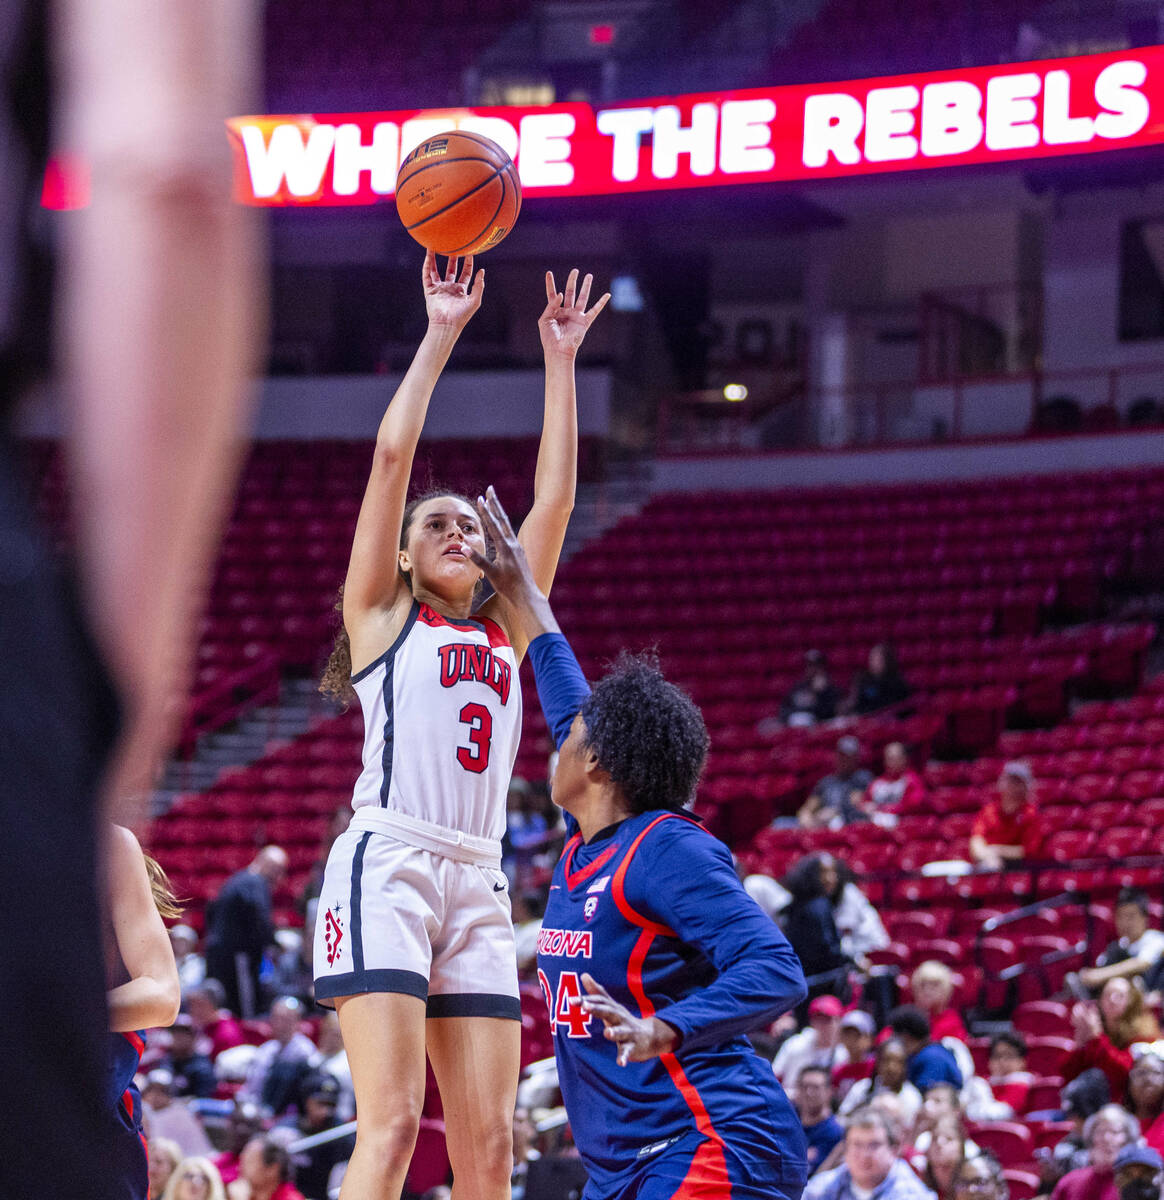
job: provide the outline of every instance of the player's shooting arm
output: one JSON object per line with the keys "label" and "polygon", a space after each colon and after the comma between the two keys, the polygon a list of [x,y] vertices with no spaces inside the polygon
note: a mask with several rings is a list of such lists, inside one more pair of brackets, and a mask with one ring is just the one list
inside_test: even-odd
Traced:
{"label": "player's shooting arm", "polygon": [[344,590],[343,615],[348,632],[358,639],[362,622],[370,614],[391,608],[405,586],[398,572],[398,547],[412,463],[433,390],[464,327],[481,305],[484,287],[483,270],[473,275],[473,257],[466,258],[458,275],[456,259],[450,259],[442,280],[432,251],[424,259],[422,282],[428,319],[428,329],[381,422],[377,435],[372,468],[357,522]]}

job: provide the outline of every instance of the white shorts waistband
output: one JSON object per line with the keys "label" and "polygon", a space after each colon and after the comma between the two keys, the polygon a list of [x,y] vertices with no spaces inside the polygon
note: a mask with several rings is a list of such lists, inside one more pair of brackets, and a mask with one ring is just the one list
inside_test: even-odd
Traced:
{"label": "white shorts waistband", "polygon": [[459,861],[500,869],[501,861],[501,848],[498,842],[449,829],[410,815],[366,804],[355,810],[351,824],[353,828],[386,834],[404,843]]}

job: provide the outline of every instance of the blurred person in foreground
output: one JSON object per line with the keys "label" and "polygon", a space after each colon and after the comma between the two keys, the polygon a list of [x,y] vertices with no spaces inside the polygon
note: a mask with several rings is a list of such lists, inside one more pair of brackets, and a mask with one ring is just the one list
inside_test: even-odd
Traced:
{"label": "blurred person in foreground", "polygon": [[1117,1153],[1114,1165],[1114,1174],[1119,1200],[1161,1200],[1161,1176],[1164,1169],[1164,1161],[1158,1151],[1148,1146],[1129,1145],[1123,1148]]}
{"label": "blurred person in foreground", "polygon": [[1052,1200],[1119,1200],[1114,1174],[1115,1159],[1121,1148],[1138,1142],[1140,1130],[1135,1118],[1118,1105],[1109,1104],[1090,1117],[1084,1125],[1083,1139],[1088,1155],[1088,1165],[1069,1172],[1059,1180],[1052,1193]]}
{"label": "blurred person in foreground", "polygon": [[648,661],[623,658],[592,690],[541,591],[492,488],[477,507],[495,550],[492,562],[471,551],[527,639],[542,709],[560,752],[551,797],[567,816],[570,838],[552,880],[539,953],[539,974],[554,1021],[555,1052],[566,1110],[587,1175],[586,1200],[663,1200],[688,1190],[708,1200],[798,1200],[806,1175],[804,1138],[794,1110],[770,1071],[742,1035],[792,1009],[806,995],[803,975],[788,942],[742,888],[727,849],[687,813],[707,755],[708,736],[699,710]]}
{"label": "blurred person in foreground", "polygon": [[1030,766],[1023,761],[1011,761],[1004,766],[997,785],[997,797],[986,804],[975,819],[969,844],[969,855],[977,866],[999,871],[1007,864],[1039,857],[1044,838],[1044,831],[1041,818],[1033,800],[1034,778]]}
{"label": "blurred person in foreground", "polygon": [[807,1183],[803,1200],[934,1200],[933,1194],[898,1155],[901,1133],[881,1113],[865,1108],[853,1113],[846,1128],[842,1166],[818,1173]]}
{"label": "blurred person in foreground", "polygon": [[[165,15],[142,0],[59,0],[50,42],[49,5],[38,0],[0,0],[0,515],[0,654],[10,675],[0,718],[1,875],[7,892],[0,909],[0,1046],[14,1105],[0,1137],[0,1196],[44,1195],[97,1200],[114,1194],[112,1179],[92,1169],[106,1149],[98,1122],[107,1067],[98,874],[98,832],[102,816],[132,827],[145,818],[146,798],[181,712],[206,578],[241,457],[245,391],[255,363],[263,308],[257,292],[255,217],[232,202],[225,117],[251,109],[246,89],[255,83],[257,8],[237,0],[212,0]],[[12,434],[13,410],[46,357],[42,345],[51,326],[48,268],[33,231],[46,225],[39,195],[53,126],[61,152],[86,163],[89,203],[60,223],[65,236],[56,313],[80,586],[67,582],[36,527],[18,478]],[[42,1137],[50,1127],[69,1130],[46,1155]]]}

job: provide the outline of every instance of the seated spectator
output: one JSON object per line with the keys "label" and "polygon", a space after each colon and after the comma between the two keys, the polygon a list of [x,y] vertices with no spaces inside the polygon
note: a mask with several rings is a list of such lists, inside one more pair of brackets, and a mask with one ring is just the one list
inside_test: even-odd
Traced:
{"label": "seated spectator", "polygon": [[292,1164],[289,1152],[281,1142],[271,1135],[260,1135],[247,1143],[240,1157],[240,1172],[238,1178],[229,1185],[227,1190],[228,1200],[306,1200],[292,1182]]}
{"label": "seated spectator", "polygon": [[828,827],[841,828],[851,823],[869,820],[864,809],[865,792],[873,781],[872,773],[860,765],[861,745],[858,739],[851,735],[844,735],[837,741],[835,771],[819,780],[797,815],[801,826],[808,829]]}
{"label": "seated spectator", "polygon": [[808,1024],[806,1028],[788,1038],[780,1047],[773,1062],[773,1072],[780,1081],[792,1085],[807,1066],[822,1067],[829,1071],[835,1065],[843,1065],[847,1056],[839,1037],[839,1026],[843,1008],[841,1003],[835,996],[821,995],[812,1000],[808,1008]]}
{"label": "seated spectator", "polygon": [[1149,1146],[1128,1145],[1122,1148],[1116,1156],[1114,1167],[1115,1180],[1120,1200],[1160,1200],[1164,1161],[1159,1152]]}
{"label": "seated spectator", "polygon": [[872,820],[877,821],[879,816],[890,817],[902,812],[915,812],[923,809],[925,797],[925,786],[921,776],[911,765],[905,746],[900,742],[891,742],[884,749],[884,768],[881,775],[873,780],[867,792],[865,810]]}
{"label": "seated spectator", "polygon": [[824,874],[820,855],[810,855],[796,863],[782,882],[792,899],[784,912],[783,931],[799,960],[806,977],[818,977],[809,983],[809,996],[834,992],[847,999],[848,993],[847,970],[850,964],[843,950],[832,903],[824,891]]}
{"label": "seated spectator", "polygon": [[807,1142],[808,1174],[812,1175],[844,1136],[844,1130],[833,1112],[833,1092],[829,1070],[824,1067],[810,1065],[803,1068],[798,1075],[794,1095],[794,1102]]}
{"label": "seated spectator", "polygon": [[1057,1116],[1072,1123],[1072,1130],[1049,1150],[1036,1149],[1035,1157],[1039,1165],[1040,1183],[1040,1195],[1050,1195],[1058,1181],[1071,1171],[1087,1166],[1089,1158],[1082,1135],[1088,1119],[1110,1103],[1110,1089],[1106,1077],[1098,1069],[1090,1068],[1064,1086],[1060,1094],[1061,1111]]}
{"label": "seated spectator", "polygon": [[902,675],[894,647],[889,643],[879,643],[869,651],[866,668],[855,676],[849,696],[845,704],[845,712],[862,715],[902,703],[911,693],[911,688]]}
{"label": "seated spectator", "polygon": [[1144,1053],[1136,1059],[1129,1074],[1127,1097],[1127,1106],[1139,1122],[1143,1138],[1147,1145],[1157,1151],[1164,1152],[1164,1060],[1154,1053]]}
{"label": "seated spectator", "polygon": [[236,1102],[227,1120],[223,1150],[213,1161],[225,1185],[238,1179],[242,1151],[251,1140],[262,1132],[264,1127],[261,1113],[257,1105],[247,1102]]}
{"label": "seated spectator", "polygon": [[1044,833],[1040,816],[1033,800],[1034,781],[1030,766],[1024,762],[1015,761],[1005,764],[998,782],[998,797],[987,804],[978,815],[973,825],[969,848],[971,859],[979,866],[999,871],[1006,863],[1038,857],[1042,848]]}
{"label": "seated spectator", "polygon": [[1027,1100],[1034,1077],[1026,1068],[1027,1044],[1022,1035],[1015,1032],[1004,1032],[992,1038],[989,1055],[989,1079],[983,1079],[976,1076],[965,1084],[962,1096],[967,1115],[977,1122],[1020,1119],[1027,1109]]}
{"label": "seated spectator", "polygon": [[314,973],[313,966],[314,932],[318,908],[318,898],[308,901],[303,931],[281,930],[276,934],[282,948],[275,958],[268,986],[278,995],[295,997],[307,1008],[314,1002]]}
{"label": "seated spectator", "polygon": [[902,1042],[894,1036],[877,1046],[875,1071],[869,1079],[856,1081],[840,1106],[839,1115],[845,1117],[873,1101],[883,1093],[890,1093],[899,1101],[903,1130],[894,1143],[900,1145],[905,1129],[912,1128],[922,1105],[922,1094],[909,1082],[907,1068],[908,1056]]}
{"label": "seated spectator", "polygon": [[1118,895],[1114,912],[1114,920],[1118,937],[1100,956],[1095,967],[1082,969],[1078,974],[1080,982],[1094,994],[1110,979],[1123,977],[1135,979],[1149,975],[1164,957],[1164,933],[1149,927],[1150,915],[1148,896],[1140,888],[1124,887]]}
{"label": "seated spectator", "polygon": [[967,1043],[969,1036],[960,1014],[951,1004],[954,991],[954,974],[946,964],[933,960],[926,960],[915,969],[910,980],[910,990],[914,1003],[926,1016],[930,1023],[930,1036],[937,1042],[949,1036]]}
{"label": "seated spectator", "polygon": [[270,1014],[272,1037],[259,1048],[253,1060],[245,1082],[237,1095],[237,1099],[258,1103],[265,1112],[274,1115],[281,1113],[293,1100],[310,1063],[317,1055],[316,1047],[306,1035],[298,1030],[304,1015],[304,1006],[293,997],[281,997],[272,1006]]}
{"label": "seated spectator", "polygon": [[876,1061],[873,1049],[876,1028],[872,1015],[862,1010],[856,1009],[844,1014],[839,1022],[839,1036],[849,1059],[844,1065],[833,1067],[832,1081],[838,1100],[843,1100],[855,1082],[872,1077]]}
{"label": "seated spectator", "polygon": [[[226,1192],[220,1175],[210,1159],[200,1156],[184,1159],[177,1167],[164,1194],[164,1200],[226,1200]],[[149,1150],[153,1153],[152,1142]]]}
{"label": "seated spectator", "polygon": [[955,1200],[1009,1200],[1009,1189],[1001,1164],[995,1156],[988,1152],[982,1152],[978,1156],[965,1159],[959,1168],[955,1179],[954,1190]]}
{"label": "seated spectator", "polygon": [[511,1200],[525,1200],[528,1177],[530,1164],[541,1158],[541,1153],[535,1145],[537,1131],[528,1109],[518,1105],[515,1109],[512,1127],[514,1168],[511,1178]]}
{"label": "seated spectator", "polygon": [[820,650],[810,650],[805,654],[803,674],[782,702],[780,717],[786,725],[796,727],[810,726],[836,717],[841,695],[829,674],[826,656]]}
{"label": "seated spectator", "polygon": [[338,1017],[334,1010],[329,1010],[322,1018],[317,1038],[319,1053],[312,1065],[318,1070],[335,1079],[340,1087],[336,1114],[341,1123],[351,1120],[355,1114],[355,1102],[351,1071],[344,1045]]}
{"label": "seated spectator", "polygon": [[[961,1125],[964,1115],[959,1093],[951,1084],[942,1082],[935,1084],[924,1093],[922,1106],[914,1125],[911,1152],[919,1157],[909,1159],[919,1171],[924,1167],[924,1159],[931,1146],[933,1132],[940,1120],[950,1117],[955,1118]],[[966,1139],[963,1132],[964,1152],[966,1157],[972,1157],[980,1152],[980,1148],[971,1140]]]}
{"label": "seated spectator", "polygon": [[246,1044],[246,1038],[240,1023],[225,1007],[225,990],[220,982],[214,979],[206,979],[200,986],[192,990],[186,997],[186,1007],[198,1033],[197,1047],[213,1062],[222,1051]]}
{"label": "seated spectator", "polygon": [[940,1082],[950,1083],[957,1091],[963,1086],[963,1077],[953,1053],[941,1043],[932,1040],[930,1022],[922,1010],[913,1006],[901,1006],[890,1013],[888,1023],[896,1037],[900,1039],[908,1056],[908,1080],[923,1094],[933,1085]]}
{"label": "seated spectator", "polygon": [[156,1065],[171,1072],[173,1080],[172,1094],[179,1097],[207,1098],[214,1094],[217,1084],[213,1066],[209,1058],[196,1050],[197,1031],[191,1016],[180,1013],[170,1028],[171,1044],[168,1054]]}
{"label": "seated spectator", "polygon": [[170,929],[169,934],[178,971],[181,992],[184,997],[191,989],[201,985],[206,975],[205,959],[197,953],[198,935],[191,926],[183,924],[177,924]]}
{"label": "seated spectator", "polygon": [[149,1139],[148,1156],[148,1200],[162,1200],[171,1177],[183,1158],[181,1147],[171,1139],[154,1136]]}
{"label": "seated spectator", "polygon": [[178,1143],[183,1157],[206,1155],[211,1151],[211,1145],[198,1118],[187,1108],[186,1102],[173,1096],[173,1077],[168,1070],[156,1069],[149,1072],[141,1091],[144,1125],[149,1140],[160,1137]]}
{"label": "seated spectator", "polygon": [[[295,1180],[297,1186],[309,1200],[328,1200],[332,1175],[336,1168],[350,1159],[355,1146],[355,1134],[350,1134],[298,1152],[294,1156]],[[337,1104],[340,1093],[339,1082],[325,1074],[317,1073],[308,1077],[303,1084],[299,1107],[300,1116],[286,1118],[283,1124],[305,1138],[333,1129],[342,1124],[337,1115]]]}
{"label": "seated spectator", "polygon": [[844,956],[854,962],[864,971],[868,968],[867,954],[890,945],[890,939],[875,908],[855,883],[853,873],[847,864],[827,853],[819,854],[821,887],[832,906],[834,922],[841,939],[841,949]]}
{"label": "seated spectator", "polygon": [[1113,1102],[1122,1103],[1126,1095],[1128,1076],[1133,1062],[1132,1045],[1138,1042],[1155,1042],[1160,1035],[1155,1018],[1145,1007],[1143,994],[1134,982],[1121,977],[1110,980],[1102,989],[1098,1003],[1082,1002],[1075,1005],[1072,1014],[1076,1045],[1063,1064],[1062,1072],[1064,1079],[1071,1080],[1088,1068],[1097,1067],[1107,1078]]}
{"label": "seated spectator", "polygon": [[941,1200],[954,1200],[958,1175],[967,1156],[965,1152],[965,1133],[960,1116],[949,1113],[938,1118],[929,1132],[930,1136],[919,1175],[925,1185]]}
{"label": "seated spectator", "polygon": [[[306,914],[308,906],[312,900],[317,900],[321,892],[324,870],[334,842],[348,829],[354,812],[350,804],[345,803],[335,810],[330,820],[315,860],[310,867],[306,881],[297,902],[298,909]],[[313,922],[307,922],[308,930],[313,928]]]}
{"label": "seated spectator", "polygon": [[846,1129],[843,1164],[835,1169],[817,1173],[809,1181],[803,1193],[804,1200],[893,1200],[932,1200],[933,1196],[904,1161],[897,1157],[901,1136],[884,1116],[874,1111],[863,1110],[854,1114]]}
{"label": "seated spectator", "polygon": [[1109,1104],[1089,1118],[1084,1127],[1083,1138],[1088,1154],[1088,1165],[1069,1172],[1057,1183],[1052,1194],[1052,1200],[1120,1200],[1114,1178],[1114,1163],[1119,1150],[1138,1141],[1139,1127],[1134,1117],[1116,1104]]}

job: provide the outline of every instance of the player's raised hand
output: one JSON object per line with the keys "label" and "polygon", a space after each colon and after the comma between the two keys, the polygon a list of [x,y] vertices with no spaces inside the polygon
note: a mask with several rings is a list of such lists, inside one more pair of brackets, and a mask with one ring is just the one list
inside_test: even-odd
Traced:
{"label": "player's raised hand", "polygon": [[582,973],[581,981],[588,994],[581,1001],[584,1010],[599,1017],[605,1027],[604,1036],[617,1044],[617,1063],[623,1067],[631,1062],[642,1062],[673,1050],[679,1039],[675,1029],[655,1017],[638,1018],[611,997],[609,993],[588,973]]}
{"label": "player's raised hand", "polygon": [[584,277],[580,291],[576,291],[579,272],[576,267],[569,273],[564,293],[559,293],[552,272],[546,271],[547,306],[539,319],[539,331],[546,358],[553,356],[573,360],[590,326],[609,301],[611,293],[606,293],[587,311],[593,279],[590,273]]}
{"label": "player's raised hand", "polygon": [[483,268],[473,275],[474,257],[468,256],[458,271],[458,259],[449,257],[444,278],[440,275],[435,253],[429,249],[426,254],[422,271],[422,280],[429,325],[450,328],[460,332],[480,307],[484,290],[484,273]]}

